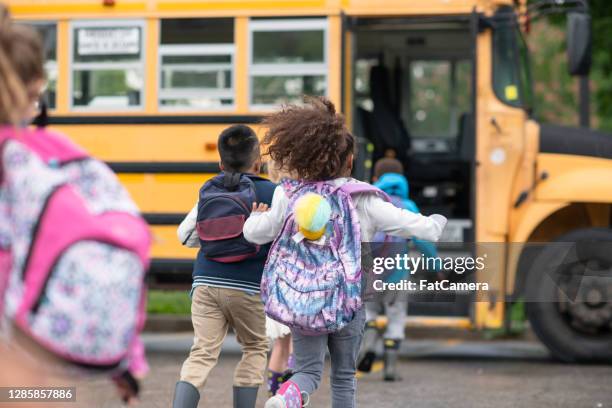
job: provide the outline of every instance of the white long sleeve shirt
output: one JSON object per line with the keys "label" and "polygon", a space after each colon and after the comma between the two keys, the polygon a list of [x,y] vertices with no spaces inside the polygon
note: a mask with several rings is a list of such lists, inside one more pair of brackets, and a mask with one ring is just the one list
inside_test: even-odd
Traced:
{"label": "white long sleeve shirt", "polygon": [[180,242],[185,246],[195,248],[199,247],[200,243],[198,235],[196,231],[198,205],[197,201],[192,209],[178,227],[177,231],[177,235]]}
{"label": "white long sleeve shirt", "polygon": [[[390,235],[408,239],[412,237],[434,242],[438,241],[446,224],[446,218],[440,215],[426,216],[396,207],[373,193],[360,193],[354,195],[353,200],[356,207],[361,229],[361,240],[367,242],[372,240],[376,232],[380,231]],[[246,220],[243,230],[244,235],[247,240],[256,244],[262,245],[273,241],[279,233],[284,222],[289,200],[281,185],[275,189],[270,211],[264,212],[255,212]],[[352,179],[340,178],[333,181],[338,186]]]}

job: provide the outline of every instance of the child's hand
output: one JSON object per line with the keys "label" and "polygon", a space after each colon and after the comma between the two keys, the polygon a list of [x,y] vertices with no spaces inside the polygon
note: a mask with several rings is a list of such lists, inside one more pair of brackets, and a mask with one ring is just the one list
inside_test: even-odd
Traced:
{"label": "child's hand", "polygon": [[269,206],[267,204],[263,203],[253,203],[252,210],[252,212],[265,212],[269,210]]}
{"label": "child's hand", "polygon": [[140,389],[139,383],[127,370],[121,374],[113,378],[113,381],[121,399],[126,405],[131,406],[138,404],[138,396]]}
{"label": "child's hand", "polygon": [[447,222],[448,222],[447,218],[439,214],[434,214],[429,217],[440,226],[441,231],[443,231],[446,226]]}

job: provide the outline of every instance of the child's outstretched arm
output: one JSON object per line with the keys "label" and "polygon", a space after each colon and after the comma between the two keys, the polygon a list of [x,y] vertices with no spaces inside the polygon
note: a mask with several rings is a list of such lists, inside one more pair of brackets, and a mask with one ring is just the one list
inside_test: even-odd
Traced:
{"label": "child's outstretched arm", "polygon": [[198,204],[196,204],[181,223],[178,228],[177,232],[178,238],[183,245],[189,247],[199,247],[200,244],[198,235],[196,229],[197,218]]}
{"label": "child's outstretched arm", "polygon": [[364,200],[363,209],[372,225],[375,225],[377,230],[393,236],[399,236],[407,239],[413,237],[434,242],[438,241],[447,222],[447,220],[444,216],[437,214],[430,216],[425,216],[403,209],[399,208],[377,196],[371,195]]}
{"label": "child's outstretched arm", "polygon": [[275,190],[273,196],[270,210],[267,210],[267,206],[260,204],[254,206],[253,211],[250,216],[246,221],[243,228],[244,237],[250,242],[261,245],[271,242],[275,239],[282,227],[288,202],[286,195],[282,187],[278,186]]}

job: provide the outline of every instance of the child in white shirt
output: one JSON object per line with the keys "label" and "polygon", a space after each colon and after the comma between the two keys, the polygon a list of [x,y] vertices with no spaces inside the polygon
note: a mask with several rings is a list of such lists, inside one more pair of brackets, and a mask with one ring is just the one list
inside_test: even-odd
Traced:
{"label": "child in white shirt", "polygon": [[[343,117],[336,113],[333,104],[325,98],[311,98],[303,106],[287,105],[279,112],[268,117],[264,123],[269,127],[263,143],[269,146],[269,153],[272,159],[284,171],[296,175],[298,180],[303,183],[324,181],[335,186],[357,182],[349,177],[352,169],[355,141],[345,126]],[[362,308],[347,325],[335,332],[318,335],[307,335],[297,330],[292,330],[296,368],[295,373],[266,404],[265,408],[292,408],[306,405],[310,394],[320,385],[326,348],[330,351],[332,366],[331,370],[332,408],[351,408],[355,406],[355,376],[357,355],[363,334],[365,319]],[[376,194],[362,193],[352,197],[356,209],[362,241],[371,241],[377,231],[406,238],[415,237],[434,242],[438,240],[446,223],[446,218],[440,215],[424,216],[396,207]],[[270,211],[265,204],[254,205],[253,212],[244,225],[243,233],[246,239],[257,244],[264,244],[273,241],[282,229],[288,215],[289,199],[283,187],[279,186],[275,189]]]}

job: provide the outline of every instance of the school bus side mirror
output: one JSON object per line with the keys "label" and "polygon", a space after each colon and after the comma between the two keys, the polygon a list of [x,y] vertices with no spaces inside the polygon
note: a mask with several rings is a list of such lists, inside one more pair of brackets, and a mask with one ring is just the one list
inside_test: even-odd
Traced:
{"label": "school bus side mirror", "polygon": [[571,75],[578,76],[587,76],[590,71],[592,59],[591,58],[592,43],[591,24],[591,16],[585,13],[569,12],[567,18],[567,46],[568,70]]}

